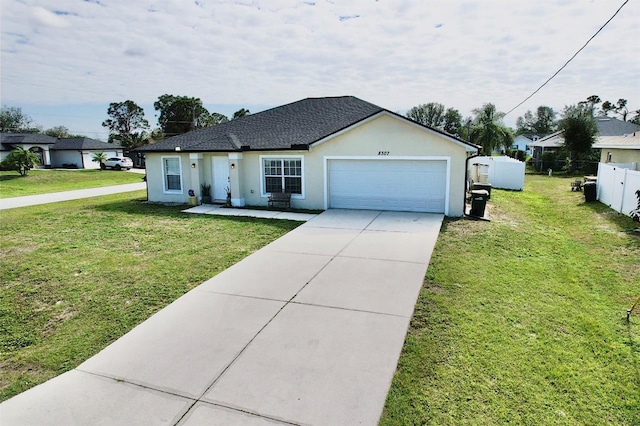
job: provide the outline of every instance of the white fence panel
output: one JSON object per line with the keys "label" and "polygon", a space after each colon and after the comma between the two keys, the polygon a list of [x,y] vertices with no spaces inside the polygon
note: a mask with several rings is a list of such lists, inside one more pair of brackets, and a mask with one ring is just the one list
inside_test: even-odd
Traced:
{"label": "white fence panel", "polygon": [[636,208],[637,204],[637,200],[635,192],[640,189],[640,172],[600,162],[598,170],[597,191],[599,201],[617,211],[628,216],[630,211]]}
{"label": "white fence panel", "polygon": [[481,156],[472,158],[469,162],[469,168],[468,172],[470,177],[478,182],[478,176],[474,177],[478,173],[474,173],[474,168],[476,164],[488,166],[488,183],[491,183],[492,187],[496,188],[516,190],[523,190],[524,186],[525,163],[506,156]]}

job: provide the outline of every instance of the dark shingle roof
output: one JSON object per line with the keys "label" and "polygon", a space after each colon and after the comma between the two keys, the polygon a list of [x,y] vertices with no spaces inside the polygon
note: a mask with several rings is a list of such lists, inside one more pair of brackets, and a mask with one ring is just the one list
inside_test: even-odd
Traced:
{"label": "dark shingle roof", "polygon": [[640,126],[630,122],[626,122],[613,117],[596,117],[596,123],[598,131],[599,136],[620,136],[626,134],[631,134],[635,132],[640,130]]}
{"label": "dark shingle roof", "polygon": [[107,143],[89,138],[83,137],[79,138],[64,138],[58,139],[56,143],[51,148],[51,150],[105,150],[122,149],[121,145],[114,143]]}
{"label": "dark shingle roof", "polygon": [[[176,147],[188,152],[216,151],[225,152],[233,151],[305,149],[311,144],[327,137],[383,111],[396,115],[388,110],[352,96],[309,98],[243,117],[218,125],[168,138],[153,144],[138,148],[139,151],[154,152],[174,151]],[[432,129],[464,143],[465,142],[436,129]]]}
{"label": "dark shingle roof", "polygon": [[57,142],[57,138],[49,136],[44,134],[36,133],[0,133],[0,143],[13,145],[16,144],[53,144]]}
{"label": "dark shingle roof", "polygon": [[228,151],[290,149],[294,145],[308,145],[343,129],[383,110],[379,107],[354,97],[345,96],[332,98],[309,98],[237,119],[218,125],[168,138],[157,143],[140,148],[144,151],[172,151],[177,147],[184,151]]}

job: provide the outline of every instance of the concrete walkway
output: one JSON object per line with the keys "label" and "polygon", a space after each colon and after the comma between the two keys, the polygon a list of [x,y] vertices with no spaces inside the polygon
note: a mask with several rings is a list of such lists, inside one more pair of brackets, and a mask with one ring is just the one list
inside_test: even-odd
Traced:
{"label": "concrete walkway", "polygon": [[225,216],[250,217],[273,219],[282,219],[286,220],[307,221],[313,219],[318,214],[299,213],[283,211],[265,210],[259,210],[240,208],[227,208],[220,205],[204,204],[183,210],[186,213],[201,214]]}
{"label": "concrete walkway", "polygon": [[79,367],[0,404],[0,422],[3,426],[28,424],[103,425],[208,425],[247,424],[375,425],[379,420],[422,282],[442,221],[442,215],[329,209],[181,297]]}
{"label": "concrete walkway", "polygon": [[0,210],[43,204],[87,198],[98,196],[135,191],[146,189],[146,182],[124,184],[104,187],[92,188],[60,192],[0,199]]}

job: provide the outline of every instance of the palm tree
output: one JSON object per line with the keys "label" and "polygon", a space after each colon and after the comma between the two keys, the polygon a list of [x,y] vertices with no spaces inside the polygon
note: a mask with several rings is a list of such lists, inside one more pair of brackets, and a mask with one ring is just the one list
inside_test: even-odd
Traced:
{"label": "palm tree", "polygon": [[487,103],[481,108],[472,110],[476,116],[474,125],[471,131],[471,141],[482,146],[484,153],[489,155],[496,149],[503,148],[506,150],[512,146],[513,140],[513,136],[510,129],[501,122],[505,114],[496,111],[495,105],[491,103]]}
{"label": "palm tree", "polygon": [[22,176],[27,176],[30,169],[34,168],[38,163],[39,165],[41,160],[37,153],[27,150],[21,147],[17,147],[9,153],[3,162],[3,165],[10,169],[16,170]]}
{"label": "palm tree", "polygon": [[107,159],[107,156],[102,152],[95,152],[92,157],[92,161],[100,164],[100,169],[103,170],[105,169],[104,163]]}

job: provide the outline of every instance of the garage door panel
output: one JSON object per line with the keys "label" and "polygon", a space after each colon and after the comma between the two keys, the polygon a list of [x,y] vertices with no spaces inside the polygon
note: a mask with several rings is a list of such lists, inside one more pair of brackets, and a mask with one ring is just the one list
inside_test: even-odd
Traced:
{"label": "garage door panel", "polygon": [[437,212],[444,212],[445,208],[446,188],[446,161],[391,160],[329,160],[329,207],[336,208],[343,208]]}

